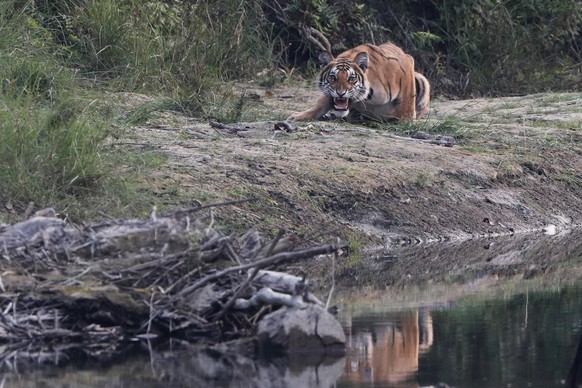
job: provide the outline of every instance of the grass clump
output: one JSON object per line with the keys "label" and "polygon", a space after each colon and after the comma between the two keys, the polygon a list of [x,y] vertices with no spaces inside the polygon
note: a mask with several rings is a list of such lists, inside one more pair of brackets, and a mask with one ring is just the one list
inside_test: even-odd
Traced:
{"label": "grass clump", "polygon": [[0,204],[9,204],[18,212],[30,202],[44,206],[62,201],[67,197],[74,197],[96,185],[104,173],[99,146],[107,135],[106,119],[86,101],[72,95],[76,87],[74,71],[60,64],[54,55],[59,48],[52,47],[50,35],[43,30],[30,15],[32,3],[5,1],[0,6],[0,139],[0,179],[3,183],[0,190]]}
{"label": "grass clump", "polygon": [[18,100],[4,105],[4,111],[0,120],[0,131],[3,141],[0,146],[0,178],[4,182],[3,189],[5,196],[17,201],[33,200],[38,203],[50,203],[58,193],[73,194],[97,181],[102,173],[100,155],[96,150],[106,134],[103,125],[94,123],[82,115],[75,115],[74,111],[78,108],[70,101],[61,102],[52,109],[40,109],[27,101]]}

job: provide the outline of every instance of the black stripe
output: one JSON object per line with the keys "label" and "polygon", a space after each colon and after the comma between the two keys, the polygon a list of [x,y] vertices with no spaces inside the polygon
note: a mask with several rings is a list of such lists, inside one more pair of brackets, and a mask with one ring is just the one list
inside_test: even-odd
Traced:
{"label": "black stripe", "polygon": [[415,77],[416,91],[417,95],[424,95],[425,86],[423,81],[420,79]]}
{"label": "black stripe", "polygon": [[366,44],[365,46],[369,48],[371,50],[375,52],[381,56],[385,58],[387,58],[385,54],[376,46],[371,44]]}
{"label": "black stripe", "polygon": [[393,60],[398,62],[399,61],[398,58],[386,55],[379,47],[371,44],[365,44],[366,47],[378,54],[383,58],[387,60]]}

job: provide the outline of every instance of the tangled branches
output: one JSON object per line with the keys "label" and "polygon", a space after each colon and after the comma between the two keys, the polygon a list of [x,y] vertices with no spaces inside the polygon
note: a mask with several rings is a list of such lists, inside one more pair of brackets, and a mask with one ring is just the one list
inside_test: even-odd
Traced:
{"label": "tangled branches", "polygon": [[307,291],[305,279],[265,269],[320,255],[333,253],[336,249],[334,244],[300,247],[282,232],[271,241],[265,243],[257,231],[251,230],[239,237],[224,234],[197,218],[191,218],[192,211],[178,211],[159,217],[153,213],[149,220],[110,219],[92,225],[73,225],[57,218],[38,216],[0,230],[0,342],[90,342],[137,338],[173,337],[196,341],[205,340],[215,341],[246,336],[252,333],[259,318],[275,306],[320,302]]}

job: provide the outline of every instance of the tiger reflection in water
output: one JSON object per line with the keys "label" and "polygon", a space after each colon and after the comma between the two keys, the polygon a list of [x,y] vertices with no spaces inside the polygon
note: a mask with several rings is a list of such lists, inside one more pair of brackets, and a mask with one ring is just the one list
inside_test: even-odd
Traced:
{"label": "tiger reflection in water", "polygon": [[416,377],[418,366],[419,355],[427,352],[433,342],[433,332],[432,319],[428,311],[416,311],[403,314],[393,321],[383,324],[379,324],[356,327],[350,326],[346,327],[348,338],[347,342],[346,361],[343,378],[349,381],[383,383],[388,385],[395,384],[399,387],[419,387]]}

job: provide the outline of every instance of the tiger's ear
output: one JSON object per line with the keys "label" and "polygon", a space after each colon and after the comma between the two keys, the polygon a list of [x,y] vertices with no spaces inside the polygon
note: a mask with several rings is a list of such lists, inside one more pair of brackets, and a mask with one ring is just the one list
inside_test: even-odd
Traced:
{"label": "tiger's ear", "polygon": [[334,59],[331,53],[327,52],[328,51],[324,51],[319,54],[318,60],[320,67],[324,67]]}
{"label": "tiger's ear", "polygon": [[368,67],[368,60],[369,62],[368,54],[365,52],[361,52],[356,55],[354,62],[365,72]]}

